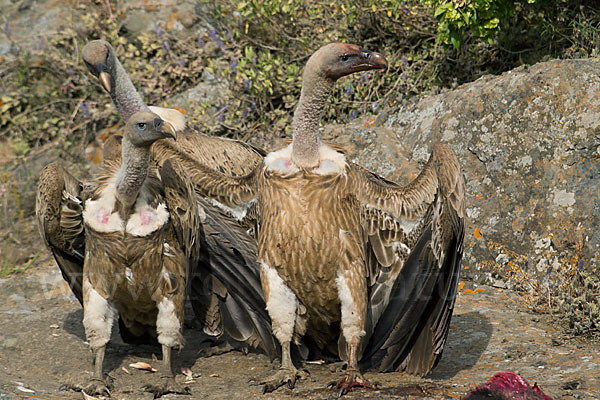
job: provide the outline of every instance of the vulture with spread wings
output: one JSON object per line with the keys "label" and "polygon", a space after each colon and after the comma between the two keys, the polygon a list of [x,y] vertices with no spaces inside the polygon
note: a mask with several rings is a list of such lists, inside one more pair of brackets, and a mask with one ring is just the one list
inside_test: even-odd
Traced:
{"label": "vulture with spread wings", "polygon": [[336,385],[341,395],[356,386],[371,386],[361,374],[359,368],[378,371],[402,370],[413,374],[426,375],[439,363],[447,336],[457,288],[464,233],[464,183],[456,157],[448,145],[441,143],[435,146],[428,162],[418,177],[406,186],[401,186],[380,177],[349,161],[339,149],[321,142],[317,130],[322,111],[336,80],[353,72],[386,68],[384,56],[349,44],[332,43],[314,53],[306,64],[300,101],[294,115],[292,143],[284,149],[270,153],[252,173],[242,177],[229,177],[208,168],[191,171],[191,178],[204,194],[230,205],[253,204],[258,226],[258,255],[261,266],[261,281],[274,334],[282,345],[282,366],[277,373],[263,380],[265,391],[271,391],[286,383],[291,387],[300,374],[291,361],[290,343],[304,337],[312,346],[313,354],[338,356],[349,363],[344,376]]}

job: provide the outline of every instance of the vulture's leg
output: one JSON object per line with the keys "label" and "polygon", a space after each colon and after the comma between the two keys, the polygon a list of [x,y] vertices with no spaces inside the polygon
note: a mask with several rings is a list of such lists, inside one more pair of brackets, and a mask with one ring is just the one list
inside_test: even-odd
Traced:
{"label": "vulture's leg", "polygon": [[327,385],[339,389],[339,397],[347,393],[356,387],[367,387],[372,388],[376,387],[366,380],[360,372],[358,365],[358,354],[361,337],[365,334],[364,330],[366,315],[367,298],[366,283],[364,277],[360,274],[360,270],[348,269],[343,273],[339,273],[336,282],[341,305],[341,323],[342,331],[348,347],[347,349],[348,359],[346,371],[342,379],[336,384]]}
{"label": "vulture's leg", "polygon": [[109,390],[108,385],[103,375],[103,363],[106,345],[110,338],[113,321],[116,314],[114,309],[111,304],[94,289],[85,275],[84,276],[83,289],[84,313],[83,323],[88,341],[92,350],[93,356],[93,372],[90,381],[82,388],[88,395],[100,395],[109,394]]}
{"label": "vulture's leg", "polygon": [[290,345],[293,336],[298,302],[296,296],[280,277],[275,268],[272,268],[263,263],[261,270],[261,283],[265,297],[268,313],[272,320],[272,329],[273,333],[280,343],[282,347],[282,360],[280,369],[273,375],[258,380],[257,384],[264,384],[263,393],[272,392],[286,383],[291,390],[294,387],[296,380],[303,377],[303,373],[295,368],[291,360]]}
{"label": "vulture's leg", "polygon": [[176,347],[181,348],[183,344],[183,337],[182,332],[184,317],[184,312],[185,292],[182,293],[176,292],[172,295],[164,297],[158,304],[157,326],[158,340],[162,347],[162,355],[163,359],[162,364],[159,369],[161,385],[148,385],[144,387],[145,390],[154,393],[154,397],[157,398],[169,393],[182,394],[190,394],[189,388],[175,382],[175,375],[172,368],[171,356],[172,348]]}

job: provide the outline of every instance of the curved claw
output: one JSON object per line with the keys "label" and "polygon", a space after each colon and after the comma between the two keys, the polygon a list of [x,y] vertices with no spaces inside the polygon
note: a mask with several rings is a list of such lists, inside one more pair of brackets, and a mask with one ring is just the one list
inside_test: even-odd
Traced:
{"label": "curved claw", "polygon": [[329,382],[326,386],[327,389],[331,389],[335,387],[336,385],[337,387],[337,382],[333,381]]}
{"label": "curved claw", "polygon": [[303,372],[295,369],[282,368],[274,374],[268,377],[262,378],[259,380],[252,378],[248,381],[255,385],[264,385],[262,389],[263,394],[272,392],[282,386],[286,385],[290,389],[294,389],[296,381],[303,378],[304,376]]}
{"label": "curved claw", "polygon": [[176,383],[173,378],[162,378],[166,379],[165,383],[159,386],[155,385],[148,384],[143,386],[143,390],[147,392],[153,393],[153,398],[156,399],[161,397],[164,395],[172,393],[172,394],[191,395],[191,390],[186,386],[182,386]]}
{"label": "curved claw", "polygon": [[108,387],[106,382],[102,379],[95,378],[91,378],[87,386],[81,388],[81,392],[82,391],[91,396],[101,395],[102,396],[106,395],[110,397],[110,391]]}

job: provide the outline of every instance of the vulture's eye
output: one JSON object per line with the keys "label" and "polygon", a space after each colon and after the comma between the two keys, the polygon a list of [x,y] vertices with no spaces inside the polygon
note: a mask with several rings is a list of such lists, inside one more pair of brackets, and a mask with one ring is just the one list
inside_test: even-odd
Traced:
{"label": "vulture's eye", "polygon": [[137,123],[137,128],[140,130],[145,130],[147,125],[146,123],[140,122],[141,123]]}
{"label": "vulture's eye", "polygon": [[349,60],[349,55],[345,54],[343,55],[341,55],[340,58],[343,62],[345,62]]}

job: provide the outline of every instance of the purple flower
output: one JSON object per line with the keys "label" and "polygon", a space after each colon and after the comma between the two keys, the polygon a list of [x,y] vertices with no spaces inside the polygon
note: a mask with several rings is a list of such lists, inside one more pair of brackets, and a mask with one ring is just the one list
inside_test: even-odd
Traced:
{"label": "purple flower", "polygon": [[352,86],[351,82],[348,82],[348,83],[345,90],[345,94],[348,95],[352,94],[354,91],[353,87]]}
{"label": "purple flower", "polygon": [[232,63],[231,61],[230,67],[234,69],[235,70],[237,68],[238,64],[238,62],[236,58],[233,58]]}
{"label": "purple flower", "polygon": [[209,36],[211,40],[217,40],[218,36],[216,33],[217,32],[213,29],[212,28],[209,32]]}
{"label": "purple flower", "polygon": [[204,45],[204,43],[202,37],[199,37],[197,41],[197,43],[199,47],[203,47]]}
{"label": "purple flower", "polygon": [[4,26],[4,30],[6,35],[9,36],[10,36],[10,25],[8,20],[7,20]]}
{"label": "purple flower", "polygon": [[242,118],[245,119],[247,118],[248,114],[248,109],[249,108],[245,107],[242,112]]}
{"label": "purple flower", "polygon": [[163,49],[168,52],[169,50],[170,52],[170,44],[169,40],[165,40],[164,42],[163,40]]}
{"label": "purple flower", "polygon": [[350,119],[355,119],[357,115],[356,111],[353,111],[350,116]]}
{"label": "purple flower", "polygon": [[159,25],[157,25],[155,29],[154,30],[154,31],[156,34],[159,39],[162,35],[162,31],[163,33],[161,26]]}
{"label": "purple flower", "polygon": [[153,58],[151,63],[154,68],[156,69],[157,67],[157,59],[155,58]]}
{"label": "purple flower", "polygon": [[80,107],[81,111],[83,112],[86,117],[88,117],[90,114],[89,106],[87,102],[83,102]]}
{"label": "purple flower", "polygon": [[408,62],[408,59],[407,58],[404,54],[401,58],[401,61],[405,64],[409,63]]}
{"label": "purple flower", "polygon": [[247,79],[246,79],[244,83],[244,91],[247,92],[250,90],[251,86],[251,81]]}
{"label": "purple flower", "polygon": [[179,61],[180,65],[184,67],[188,66],[187,65],[187,61],[183,58],[180,58]]}
{"label": "purple flower", "polygon": [[257,59],[255,55],[252,60],[253,65],[256,66],[257,64]]}

